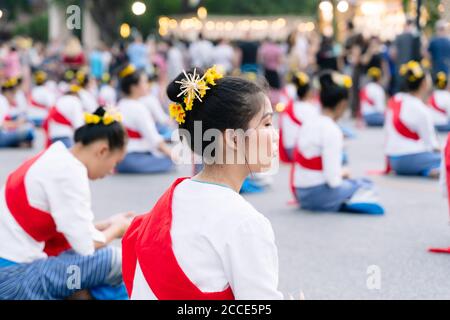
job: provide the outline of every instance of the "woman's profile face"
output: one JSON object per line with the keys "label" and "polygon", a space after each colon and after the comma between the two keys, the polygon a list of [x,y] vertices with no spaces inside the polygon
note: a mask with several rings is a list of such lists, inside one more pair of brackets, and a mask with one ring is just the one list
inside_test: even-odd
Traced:
{"label": "woman's profile face", "polygon": [[264,172],[270,170],[273,162],[273,159],[277,157],[278,153],[278,146],[279,136],[277,131],[273,125],[273,110],[269,99],[265,94],[261,105],[261,109],[250,122],[245,144],[246,148],[245,153],[249,168],[253,173]]}
{"label": "woman's profile face", "polygon": [[147,95],[149,90],[148,79],[147,75],[144,73],[142,73],[139,79],[139,82],[135,85],[134,89],[137,96],[142,97]]}
{"label": "woman's profile face", "polygon": [[115,168],[123,159],[125,155],[125,148],[121,149],[113,150],[110,149],[106,141],[100,141],[93,143],[89,150],[91,159],[90,158],[88,169],[88,175],[91,180],[101,179],[113,173]]}

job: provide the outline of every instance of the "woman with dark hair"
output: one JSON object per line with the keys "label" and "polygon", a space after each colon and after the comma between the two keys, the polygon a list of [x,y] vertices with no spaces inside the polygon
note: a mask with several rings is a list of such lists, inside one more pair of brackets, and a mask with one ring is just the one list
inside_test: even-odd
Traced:
{"label": "woman with dark hair", "polygon": [[316,116],[320,114],[320,106],[317,105],[314,100],[314,92],[310,78],[306,73],[300,72],[296,72],[292,77],[291,81],[294,85],[296,89],[296,95],[297,99],[290,99],[287,104],[287,105],[280,117],[280,159],[284,162],[293,162],[293,151],[295,147],[298,131],[303,123],[312,119]]}
{"label": "woman with dark hair", "polygon": [[386,153],[388,157],[389,169],[400,175],[413,175],[437,178],[439,175],[439,169],[441,160],[441,156],[432,118],[430,111],[423,101],[429,92],[430,86],[430,78],[427,74],[422,66],[417,61],[411,61],[406,64],[402,65],[400,69],[400,74],[402,82],[402,89],[400,93],[391,98],[388,104],[389,107],[386,118],[386,130],[387,134],[386,147]]}
{"label": "woman with dark hair", "polygon": [[171,149],[165,142],[163,137],[159,134],[153,118],[150,112],[140,100],[148,94],[148,79],[145,72],[137,70],[132,64],[128,65],[119,72],[120,83],[120,87],[124,97],[119,101],[118,106],[123,115],[123,122],[129,137],[130,141],[127,148],[127,154],[123,161],[117,167],[118,173],[154,173],[171,171],[174,167],[171,157]]}
{"label": "woman with dark hair", "polygon": [[73,139],[75,130],[84,124],[83,116],[84,108],[79,94],[82,89],[84,74],[82,71],[67,70],[64,75],[64,81],[68,81],[68,86],[64,95],[57,99],[55,106],[51,108],[46,119],[43,124],[43,127],[47,137],[47,146],[57,141],[61,141],[67,147],[71,147],[74,143]]}
{"label": "woman with dark hair", "polygon": [[75,144],[71,149],[67,149],[62,142],[57,142],[33,158],[25,162],[16,170],[10,174],[5,185],[1,190],[0,205],[0,299],[64,299],[77,296],[116,298],[107,294],[122,294],[121,259],[120,248],[108,246],[113,240],[122,237],[134,216],[130,213],[117,215],[94,225],[94,214],[91,208],[91,198],[89,181],[103,178],[112,172],[117,163],[124,157],[127,140],[126,133],[117,114],[99,108],[95,113],[86,115],[86,124],[75,130]]}
{"label": "woman with dark hair", "polygon": [[[278,261],[273,232],[269,221],[238,194],[248,174],[269,170],[277,148],[277,134],[272,123],[272,109],[269,99],[260,86],[243,78],[223,77],[212,67],[206,71],[195,69],[181,74],[167,87],[167,94],[174,103],[170,105],[171,115],[178,121],[181,137],[192,150],[204,159],[204,169],[193,178],[178,178],[159,200],[151,212],[135,219],[123,239],[123,268],[124,280],[131,299],[208,299],[212,300],[253,299],[279,299],[283,296],[278,290]],[[214,132],[214,142],[201,138]],[[267,150],[263,157],[255,157],[263,147]],[[196,126],[201,121],[201,128]]]}
{"label": "woman with dark hair", "polygon": [[367,70],[367,75],[369,79],[369,83],[363,87],[360,91],[360,111],[363,118],[367,126],[372,127],[378,127],[383,126],[384,122],[384,114],[386,107],[386,95],[384,89],[381,84],[382,76],[382,72],[380,68],[376,67],[372,67]]}
{"label": "woman with dark hair", "polygon": [[336,122],[341,118],[348,106],[349,94],[352,84],[351,78],[333,71],[326,71],[320,75],[320,98],[322,105],[322,115],[318,116],[312,121],[304,123],[298,132],[296,146],[293,153],[294,163],[291,181],[291,187],[297,198],[302,209],[314,211],[339,211],[374,214],[383,214],[384,210],[378,203],[371,182],[364,179],[350,179],[348,171],[343,168],[343,134]]}
{"label": "woman with dark hair", "polygon": [[16,93],[20,83],[18,78],[9,78],[1,84],[0,105],[0,148],[11,147],[30,147],[34,139],[34,128],[27,120],[25,110],[18,106],[16,99]]}
{"label": "woman with dark hair", "polygon": [[447,75],[443,72],[438,72],[434,78],[434,90],[429,99],[428,104],[430,107],[432,115],[436,130],[442,132],[446,132],[450,131],[450,93],[448,89],[448,79]]}

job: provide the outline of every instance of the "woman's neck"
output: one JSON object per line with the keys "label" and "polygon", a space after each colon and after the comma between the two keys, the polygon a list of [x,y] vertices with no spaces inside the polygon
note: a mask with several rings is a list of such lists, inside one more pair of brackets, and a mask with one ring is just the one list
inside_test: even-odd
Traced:
{"label": "woman's neck", "polygon": [[238,193],[240,190],[244,181],[248,175],[249,171],[247,167],[242,165],[205,165],[203,170],[194,177],[193,178],[200,181],[224,185],[229,187]]}
{"label": "woman's neck", "polygon": [[135,100],[139,100],[140,98],[141,97],[137,94],[131,94],[125,97],[128,99]]}
{"label": "woman's neck", "polygon": [[323,108],[322,113],[322,115],[329,117],[334,121],[336,121],[336,117],[333,111],[329,109],[325,108]]}

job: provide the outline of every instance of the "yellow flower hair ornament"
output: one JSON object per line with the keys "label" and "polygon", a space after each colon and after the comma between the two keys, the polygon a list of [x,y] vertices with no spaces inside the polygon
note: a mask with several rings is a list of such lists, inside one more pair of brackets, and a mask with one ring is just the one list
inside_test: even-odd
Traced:
{"label": "yellow flower hair ornament", "polygon": [[3,88],[8,89],[14,88],[14,87],[18,85],[19,81],[20,80],[16,77],[13,77],[5,81],[2,85]]}
{"label": "yellow flower hair ornament", "polygon": [[424,71],[422,67],[419,62],[415,61],[410,61],[406,64],[403,64],[400,68],[399,72],[401,76],[406,76],[409,71],[412,73],[408,78],[408,81],[412,82],[416,81],[424,76]]}
{"label": "yellow flower hair ornament", "polygon": [[436,75],[437,84],[438,88],[443,89],[447,86],[447,76],[444,72],[440,71],[442,72],[438,72]]}
{"label": "yellow flower hair ornament", "polygon": [[129,64],[128,66],[123,69],[123,70],[119,72],[119,76],[120,78],[124,78],[132,74],[136,71],[136,69],[133,64]]}
{"label": "yellow flower hair ornament", "polygon": [[98,124],[101,122],[106,126],[107,126],[115,122],[122,122],[122,118],[121,114],[117,113],[115,114],[107,112],[101,117],[99,115],[87,113],[84,114],[84,119],[86,124]]}
{"label": "yellow flower hair ornament", "polygon": [[211,86],[215,86],[217,80],[223,78],[223,74],[217,70],[216,65],[211,68],[207,69],[203,76],[197,73],[197,69],[194,69],[193,74],[188,74],[184,69],[183,72],[185,78],[174,83],[180,84],[180,92],[177,97],[183,96],[183,101],[185,108],[179,103],[173,103],[169,105],[169,111],[170,117],[175,119],[180,124],[185,122],[186,111],[191,111],[196,99],[202,102],[202,100]]}
{"label": "yellow flower hair ornament", "polygon": [[69,91],[69,92],[73,93],[77,93],[81,91],[82,87],[78,85],[74,84],[72,84],[71,86],[70,84]]}
{"label": "yellow flower hair ornament", "polygon": [[299,85],[301,86],[305,86],[306,85],[310,82],[310,78],[309,77],[306,73],[302,72],[298,72],[295,74]]}
{"label": "yellow flower hair ornament", "polygon": [[380,68],[376,67],[372,67],[368,69],[367,74],[371,77],[376,79],[380,79],[382,75],[382,72]]}
{"label": "yellow flower hair ornament", "polygon": [[353,82],[351,77],[347,75],[340,74],[340,73],[335,72],[333,73],[332,74],[332,79],[335,84],[345,88],[348,89],[349,89],[353,86]]}
{"label": "yellow flower hair ornament", "polygon": [[47,80],[47,73],[41,70],[34,73],[34,78],[35,82],[39,84],[42,83]]}

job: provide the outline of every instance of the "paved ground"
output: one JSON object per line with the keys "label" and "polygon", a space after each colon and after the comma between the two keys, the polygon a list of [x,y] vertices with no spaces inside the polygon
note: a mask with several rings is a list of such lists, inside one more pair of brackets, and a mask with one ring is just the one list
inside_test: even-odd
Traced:
{"label": "paved ground", "polygon": [[[430,246],[450,246],[450,232],[446,202],[441,196],[437,182],[422,179],[390,177],[373,177],[387,211],[385,216],[379,217],[345,214],[315,214],[298,210],[286,203],[291,199],[288,187],[288,167],[282,167],[276,178],[272,189],[265,194],[248,196],[248,200],[271,220],[278,244],[280,261],[280,289],[285,293],[297,295],[300,289],[308,299],[450,299],[450,255],[434,255],[425,250]],[[170,175],[138,176],[114,176],[92,184],[94,209],[99,219],[118,212],[132,210],[138,212],[146,212],[151,208],[157,198],[169,185],[175,177],[189,173],[188,168],[180,168],[177,173]],[[358,138],[347,142],[353,176],[363,176],[367,170],[383,167],[383,135],[381,130],[366,130],[357,132]],[[3,185],[8,173],[38,149],[25,151],[5,150],[0,151],[0,181]],[[374,265],[379,268],[381,277],[381,289],[369,290],[366,285],[368,268]]]}

